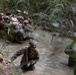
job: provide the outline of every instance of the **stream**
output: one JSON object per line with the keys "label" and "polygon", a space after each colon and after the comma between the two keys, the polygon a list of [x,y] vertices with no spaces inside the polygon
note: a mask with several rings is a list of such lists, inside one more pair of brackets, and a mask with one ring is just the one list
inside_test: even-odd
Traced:
{"label": "stream", "polygon": [[[29,71],[25,73],[22,73],[22,75],[73,75],[73,68],[71,68],[67,66],[66,66],[68,62],[68,54],[67,56],[64,52],[64,50],[67,44],[68,45],[71,41],[70,39],[58,37],[54,37],[52,43],[51,42],[52,37],[51,33],[47,31],[37,30],[34,32],[33,31],[33,35],[35,39],[36,41],[37,39],[38,43],[37,48],[40,55],[40,59],[35,66],[37,68],[33,71]],[[8,54],[9,58],[11,58],[9,57],[13,55],[13,53],[14,53],[18,50],[19,50],[24,47],[27,46],[28,46],[28,41],[25,41],[21,44],[10,43],[5,49],[4,52]],[[16,67],[19,66],[21,58],[21,56],[19,57],[13,62]],[[3,43],[1,40],[0,45]]]}

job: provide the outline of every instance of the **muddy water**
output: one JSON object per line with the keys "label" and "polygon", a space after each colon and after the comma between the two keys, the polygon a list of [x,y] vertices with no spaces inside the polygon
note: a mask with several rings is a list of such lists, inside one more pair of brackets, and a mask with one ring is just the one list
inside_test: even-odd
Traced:
{"label": "muddy water", "polygon": [[[39,30],[37,30],[33,33],[35,40],[39,41],[38,42],[37,48],[38,50],[40,55],[40,59],[36,65],[35,64],[36,69],[34,71],[30,71],[22,74],[23,75],[73,75],[73,69],[66,66],[66,65],[68,61],[68,54],[67,56],[64,52],[64,49],[67,44],[70,44],[68,43],[72,41],[71,40],[58,37],[54,37],[53,40],[52,44],[51,41],[52,38],[51,33]],[[6,48],[7,49],[3,51],[10,57],[10,55],[11,57],[13,53],[18,50],[26,46],[28,46],[28,41],[27,41],[22,44],[16,44],[12,43],[14,44],[10,43]],[[17,68],[18,65],[19,66],[20,61],[21,57],[19,57],[13,62]],[[2,42],[3,41],[1,41],[0,46]]]}

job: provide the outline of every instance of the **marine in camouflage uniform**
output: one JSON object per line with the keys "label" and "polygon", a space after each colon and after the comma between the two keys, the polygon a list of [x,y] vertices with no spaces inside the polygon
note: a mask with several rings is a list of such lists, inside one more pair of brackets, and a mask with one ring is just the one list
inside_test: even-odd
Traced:
{"label": "marine in camouflage uniform", "polygon": [[22,49],[18,51],[11,57],[12,61],[14,60],[19,56],[23,54],[23,55],[20,65],[21,63],[21,67],[23,71],[24,72],[28,70],[33,70],[35,67],[34,66],[39,59],[39,54],[36,49],[36,46],[37,42],[33,40],[32,41],[31,40],[29,44],[31,45],[28,47],[22,48]]}
{"label": "marine in camouflage uniform", "polygon": [[25,33],[25,37],[23,38],[34,39],[33,35],[32,34],[33,30],[34,31],[33,27],[29,24],[28,20],[24,20],[23,24],[23,28]]}
{"label": "marine in camouflage uniform", "polygon": [[7,16],[2,15],[3,17],[1,21],[0,22],[0,33],[2,38],[7,38],[8,36],[7,32],[8,34],[8,27],[9,17]]}
{"label": "marine in camouflage uniform", "polygon": [[74,67],[74,75],[76,75],[76,40],[74,40],[70,45],[66,47],[65,52],[65,53],[69,55],[68,66],[70,67]]}
{"label": "marine in camouflage uniform", "polygon": [[23,13],[24,20],[28,20],[29,24],[32,25],[33,25],[33,23],[31,19],[29,18],[28,13],[29,12],[25,11]]}
{"label": "marine in camouflage uniform", "polygon": [[66,47],[65,52],[65,53],[69,55],[68,66],[71,67],[75,65],[76,61],[76,40],[74,40],[70,45]]}

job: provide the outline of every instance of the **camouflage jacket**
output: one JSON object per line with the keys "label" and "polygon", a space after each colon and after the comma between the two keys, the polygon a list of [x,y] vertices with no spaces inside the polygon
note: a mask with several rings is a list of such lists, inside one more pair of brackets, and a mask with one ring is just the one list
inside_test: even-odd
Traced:
{"label": "camouflage jacket", "polygon": [[19,56],[23,54],[22,61],[21,59],[21,64],[24,63],[26,63],[28,61],[33,61],[31,60],[38,61],[39,59],[39,52],[38,54],[37,50],[35,50],[31,52],[30,52],[29,48],[25,47],[26,48],[23,48],[15,53],[11,58],[13,62],[13,60],[14,60]]}
{"label": "camouflage jacket", "polygon": [[70,45],[66,47],[64,52],[70,56],[70,57],[75,58],[76,61],[76,40],[73,40]]}

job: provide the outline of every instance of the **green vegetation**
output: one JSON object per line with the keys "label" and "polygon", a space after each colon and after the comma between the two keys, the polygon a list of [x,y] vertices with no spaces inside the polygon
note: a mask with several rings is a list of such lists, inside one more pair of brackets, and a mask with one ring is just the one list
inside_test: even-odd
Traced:
{"label": "green vegetation", "polygon": [[27,10],[29,13],[29,17],[33,20],[34,24],[34,25],[38,26],[37,25],[42,27],[43,29],[48,30],[52,32],[56,32],[60,34],[58,35],[65,37],[70,38],[75,40],[76,38],[74,35],[76,31],[76,0],[0,0],[0,11],[5,13],[5,11],[8,12],[14,12],[17,10],[15,9],[20,9],[22,11]]}
{"label": "green vegetation", "polygon": [[29,12],[29,17],[33,20],[34,24],[34,25],[38,25],[42,27],[47,30],[57,32],[62,36],[68,37],[69,39],[69,37],[73,39],[75,39],[73,36],[74,33],[76,29],[75,30],[76,26],[75,27],[76,21],[75,23],[76,19],[76,7],[75,9],[76,4],[76,0],[37,0],[39,1],[33,0],[34,1],[30,0],[1,0],[0,9],[0,11],[4,11],[5,13],[5,11],[10,12],[8,11],[13,12],[15,12],[17,8],[18,9],[19,9],[23,11],[26,10]]}

